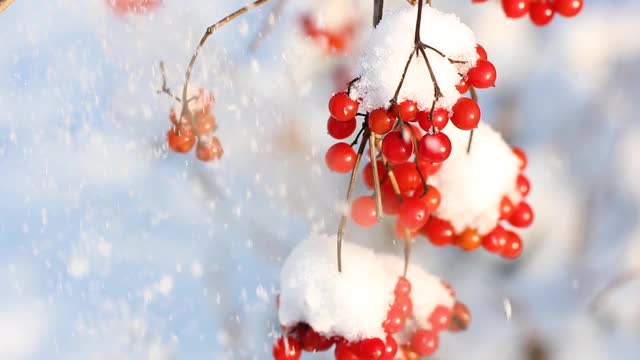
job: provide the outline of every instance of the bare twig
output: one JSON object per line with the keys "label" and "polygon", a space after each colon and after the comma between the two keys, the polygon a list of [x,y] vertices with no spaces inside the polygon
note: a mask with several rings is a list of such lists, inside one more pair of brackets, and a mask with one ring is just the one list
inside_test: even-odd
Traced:
{"label": "bare twig", "polygon": [[[467,154],[470,154],[472,146],[475,129],[472,129],[470,132],[468,144],[467,149]],[[478,101],[477,91],[476,91],[475,87],[471,86],[470,85],[469,89],[471,97],[472,100],[476,102]]]}
{"label": "bare twig", "polygon": [[374,183],[374,196],[376,203],[376,212],[377,220],[381,222],[384,216],[382,204],[380,180],[378,172],[377,156],[376,139],[376,134],[370,131],[369,145],[372,168]]}
{"label": "bare twig", "polygon": [[167,85],[166,74],[164,63],[163,61],[160,61],[159,68],[160,68],[160,72],[162,79],[161,89],[157,91],[158,94],[163,93],[167,94],[169,96],[179,102],[182,100],[179,97],[175,96]]}
{"label": "bare twig", "polygon": [[384,1],[385,0],[374,0],[373,24],[374,28],[378,25],[381,20],[383,15]]}

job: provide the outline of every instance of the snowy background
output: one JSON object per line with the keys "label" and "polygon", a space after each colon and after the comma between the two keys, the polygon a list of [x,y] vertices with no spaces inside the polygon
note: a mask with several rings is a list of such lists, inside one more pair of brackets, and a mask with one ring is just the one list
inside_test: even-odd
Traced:
{"label": "snowy background", "polygon": [[[0,16],[0,197],[0,359],[268,359],[278,328],[275,303],[280,265],[293,246],[313,230],[331,233],[337,227],[336,206],[346,187],[347,177],[328,173],[323,164],[324,151],[331,141],[325,133],[326,103],[334,88],[332,74],[337,66],[351,66],[357,55],[327,57],[300,33],[299,16],[309,4],[290,0],[271,35],[253,53],[247,50],[273,5],[269,5],[225,28],[209,40],[196,67],[193,81],[215,91],[217,103],[214,109],[225,154],[219,164],[202,164],[190,156],[169,153],[164,142],[172,99],[155,93],[161,82],[157,64],[164,59],[170,86],[178,86],[191,52],[205,28],[245,1],[165,0],[163,6],[144,16],[116,17],[103,0],[18,0]],[[589,305],[597,292],[622,272],[640,268],[640,160],[640,124],[637,120],[640,76],[640,5],[631,0],[589,0],[582,14],[571,20],[557,17],[548,28],[535,28],[528,20],[506,21],[498,5],[435,0],[435,7],[458,13],[473,30],[499,71],[496,89],[479,92],[484,119],[502,131],[510,142],[529,151],[536,223],[526,236],[524,257],[511,263],[483,253],[463,254],[454,249],[437,249],[424,242],[415,246],[414,261],[452,283],[475,316],[467,333],[444,337],[438,359],[541,359],[534,351],[544,351],[548,359],[636,359],[640,350],[640,284],[627,286],[604,299],[596,309]],[[370,22],[370,1],[361,0],[338,12],[358,18],[363,36]],[[381,226],[377,235],[349,228],[351,237],[383,246],[393,229]],[[388,0],[389,6],[402,6],[401,0]]]}

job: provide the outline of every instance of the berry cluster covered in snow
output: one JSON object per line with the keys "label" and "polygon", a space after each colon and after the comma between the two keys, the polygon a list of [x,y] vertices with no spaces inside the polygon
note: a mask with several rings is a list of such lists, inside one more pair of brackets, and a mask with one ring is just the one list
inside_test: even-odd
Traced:
{"label": "berry cluster covered in snow", "polygon": [[401,276],[404,264],[402,259],[395,256],[375,253],[371,250],[351,243],[346,244],[343,250],[353,266],[346,267],[341,273],[336,272],[335,241],[333,237],[314,235],[300,243],[285,261],[281,273],[281,291],[279,297],[279,317],[285,336],[277,340],[273,350],[275,360],[299,359],[301,351],[315,352],[328,350],[335,345],[335,359],[393,359],[402,358],[402,354],[432,355],[437,349],[439,336],[443,330],[459,331],[467,327],[470,320],[469,312],[463,304],[457,302],[450,286],[416,266],[410,265],[406,277]]}
{"label": "berry cluster covered in snow", "polygon": [[[506,16],[510,18],[521,18],[528,14],[531,21],[538,26],[544,26],[550,23],[556,13],[565,17],[574,17],[580,13],[584,5],[584,0],[501,0],[501,5]],[[489,0],[471,0],[475,3],[483,3]]]}

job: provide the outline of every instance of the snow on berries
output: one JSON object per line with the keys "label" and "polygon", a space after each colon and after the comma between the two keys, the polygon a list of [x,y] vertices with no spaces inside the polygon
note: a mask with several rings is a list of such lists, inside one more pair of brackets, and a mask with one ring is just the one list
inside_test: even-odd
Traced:
{"label": "snow on berries", "polygon": [[223,149],[220,140],[213,134],[217,128],[217,123],[211,111],[214,103],[214,98],[211,93],[203,89],[199,89],[196,91],[192,91],[187,100],[188,104],[183,116],[180,115],[183,111],[181,103],[177,104],[171,109],[169,117],[172,125],[167,134],[167,142],[170,149],[175,152],[180,153],[188,153],[196,146],[196,155],[197,159],[207,162],[219,159],[223,153]]}
{"label": "snow on berries", "polygon": [[355,266],[349,266],[340,273],[334,271],[336,264],[334,238],[325,236],[313,235],[298,245],[284,262],[281,274],[281,291],[279,297],[279,317],[283,330],[283,336],[274,342],[273,353],[275,359],[299,359],[301,350],[311,352],[327,351],[335,345],[335,359],[395,359],[401,346],[408,351],[423,355],[429,355],[437,350],[437,340],[443,331],[452,329],[452,323],[468,325],[468,311],[464,318],[459,318],[455,311],[457,302],[450,287],[437,278],[414,265],[409,265],[407,276],[400,276],[404,267],[404,260],[394,255],[376,253],[372,250],[350,243],[343,248],[344,253]]}
{"label": "snow on berries", "polygon": [[[580,13],[584,5],[584,0],[501,0],[501,5],[506,17],[515,19],[524,17],[528,14],[532,23],[538,26],[544,26],[550,24],[556,13],[565,17],[574,17]],[[487,0],[471,0],[475,3],[487,2]]]}

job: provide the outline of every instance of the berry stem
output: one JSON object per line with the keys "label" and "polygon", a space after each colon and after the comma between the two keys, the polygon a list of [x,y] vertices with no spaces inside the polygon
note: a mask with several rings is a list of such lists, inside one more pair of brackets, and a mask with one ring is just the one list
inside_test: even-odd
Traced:
{"label": "berry stem", "polygon": [[402,87],[408,71],[408,69],[412,61],[414,54],[414,52],[412,51],[406,63],[399,83],[394,94],[394,96],[392,100],[391,101],[391,105],[396,104]]}
{"label": "berry stem", "polygon": [[[365,139],[369,136],[370,132],[369,128],[365,124],[364,131],[364,135],[360,143],[355,162],[351,175],[346,196],[346,204],[349,204],[354,190],[359,167],[367,142]],[[342,273],[342,246],[346,224],[347,218],[346,212],[343,212],[340,219],[337,234],[337,253],[338,271]]]}
{"label": "berry stem", "polygon": [[232,21],[238,17],[250,11],[251,10],[269,2],[271,0],[257,0],[252,3],[241,8],[228,15],[208,28],[206,30],[194,52],[187,68],[185,75],[185,82],[183,88],[181,100],[183,104],[181,113],[181,117],[185,115],[188,112],[187,99],[188,88],[190,79],[195,63],[200,52],[207,40],[216,30]]}
{"label": "berry stem", "polygon": [[384,0],[374,0],[373,24],[374,29],[379,23],[382,19],[383,15],[384,4]]}
{"label": "berry stem", "polygon": [[432,67],[428,57],[423,47],[418,47],[418,49],[424,58],[434,87],[434,98],[437,99],[441,98],[443,96],[440,88],[436,78]]}
{"label": "berry stem", "polygon": [[406,277],[408,272],[408,268],[410,261],[411,249],[412,241],[411,234],[409,230],[410,229],[405,229],[404,250],[404,260],[403,277]]}
{"label": "berry stem", "polygon": [[[421,0],[419,0],[418,3],[416,26],[414,38],[414,42],[417,47],[421,43],[420,34],[422,17],[423,3],[425,3]],[[428,0],[429,6],[430,4],[430,0]]]}
{"label": "berry stem", "polygon": [[383,217],[384,217],[382,204],[380,180],[378,172],[377,156],[376,139],[377,135],[370,131],[369,138],[369,146],[371,162],[373,171],[374,187],[374,195],[376,203],[376,215],[378,221],[382,221]]}
{"label": "berry stem", "polygon": [[[260,46],[265,38],[272,32],[276,25],[276,21],[280,16],[284,7],[288,0],[277,0],[277,1],[269,15],[265,19],[260,30],[254,38],[251,43],[248,50],[252,53],[256,51]],[[273,17],[274,21],[271,20]]]}
{"label": "berry stem", "polygon": [[[475,129],[472,129],[470,132],[468,144],[467,149],[467,154],[470,154],[472,146]],[[475,101],[476,103],[478,100],[478,96],[475,87],[471,86],[470,86],[469,91],[470,91],[471,99]]]}
{"label": "berry stem", "polygon": [[179,97],[175,96],[167,85],[166,74],[164,63],[163,61],[160,61],[159,65],[161,77],[162,79],[161,89],[157,91],[158,94],[163,93],[164,93],[171,97],[180,103],[181,99]]}

